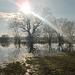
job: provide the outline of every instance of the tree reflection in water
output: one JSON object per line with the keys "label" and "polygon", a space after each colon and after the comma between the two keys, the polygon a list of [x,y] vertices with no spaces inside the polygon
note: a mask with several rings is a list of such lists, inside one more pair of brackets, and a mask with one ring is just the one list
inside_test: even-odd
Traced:
{"label": "tree reflection in water", "polygon": [[9,47],[10,43],[1,43],[1,46],[4,47]]}

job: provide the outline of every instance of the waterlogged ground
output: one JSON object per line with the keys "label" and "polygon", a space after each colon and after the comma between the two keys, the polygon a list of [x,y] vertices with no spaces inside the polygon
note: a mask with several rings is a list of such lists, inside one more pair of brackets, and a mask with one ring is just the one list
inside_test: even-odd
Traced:
{"label": "waterlogged ground", "polygon": [[1,74],[6,75],[75,75],[75,53],[64,53],[58,52],[60,53],[48,53],[44,55],[36,54],[24,54],[26,55],[22,54],[21,58],[20,56],[18,60],[17,58],[17,62],[14,61],[14,63],[10,63],[6,65],[6,67],[0,69]]}
{"label": "waterlogged ground", "polygon": [[49,49],[48,44],[44,44],[43,46],[43,44],[39,45],[41,44],[37,44],[35,45],[36,51],[33,53],[28,53],[28,49],[27,46],[24,45],[24,47],[22,44],[21,48],[17,48],[19,47],[12,45],[14,44],[9,45],[11,46],[5,47],[0,46],[0,75],[75,75],[75,54],[74,52],[70,53],[63,53],[55,50],[56,46],[57,45],[53,44],[53,50],[55,51],[50,52]]}
{"label": "waterlogged ground", "polygon": [[[0,47],[0,63],[5,61],[13,59],[19,56],[19,55],[28,53],[28,49],[26,45],[21,45],[21,48],[20,49],[16,46],[13,44],[8,45],[10,46],[3,46],[5,47],[1,46]],[[35,44],[34,48],[35,47],[37,51],[36,53],[42,53],[40,54],[48,53],[49,52],[49,48],[48,44]],[[54,48],[54,43],[53,46]]]}

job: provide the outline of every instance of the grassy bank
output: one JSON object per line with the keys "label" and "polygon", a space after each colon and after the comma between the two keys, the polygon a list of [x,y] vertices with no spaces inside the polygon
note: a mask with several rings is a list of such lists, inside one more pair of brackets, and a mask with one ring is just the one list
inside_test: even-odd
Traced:
{"label": "grassy bank", "polygon": [[26,73],[29,73],[29,75],[75,75],[75,53],[68,53],[70,54],[64,53],[52,53],[54,54],[50,54],[42,56],[36,56],[27,58],[27,62],[26,60],[27,65],[24,63],[22,64],[18,62],[14,63],[11,63],[7,65],[6,66],[5,68],[1,68],[0,66],[0,72],[4,74],[2,75],[26,75]]}
{"label": "grassy bank", "polygon": [[[59,54],[47,55],[46,55],[42,57],[37,57],[33,59],[27,61],[27,63],[31,64],[35,66],[34,70],[36,71],[35,75],[36,75],[37,72],[37,75],[75,75],[75,57],[74,52],[72,56],[72,53],[67,54],[65,53],[57,53]],[[36,69],[37,67],[37,71]],[[37,65],[37,66],[36,67],[36,65]]]}

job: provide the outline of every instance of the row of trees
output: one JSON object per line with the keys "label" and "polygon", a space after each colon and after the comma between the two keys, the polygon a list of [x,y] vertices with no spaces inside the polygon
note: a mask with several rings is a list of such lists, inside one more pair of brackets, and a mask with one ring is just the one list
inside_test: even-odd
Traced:
{"label": "row of trees", "polygon": [[[47,36],[49,40],[49,44],[51,48],[51,42],[53,37],[56,37],[57,40],[58,41],[58,46],[59,47],[58,50],[60,51],[62,49],[63,52],[63,48],[62,46],[64,43],[67,43],[69,45],[67,46],[67,51],[71,51],[73,49],[73,41],[74,41],[74,39],[73,36],[75,36],[75,22],[74,21],[69,21],[68,19],[65,19],[65,18],[55,19],[52,21],[53,25],[55,25],[55,27],[57,27],[58,31],[56,31],[52,29],[49,26],[44,26],[44,32],[45,32],[45,36]],[[59,32],[58,31],[59,31]]]}
{"label": "row of trees", "polygon": [[8,43],[9,41],[9,39],[8,35],[2,35],[0,38],[0,43]]}
{"label": "row of trees", "polygon": [[0,38],[0,40],[1,46],[6,47],[4,46],[9,46],[9,39],[8,35],[2,35]]}
{"label": "row of trees", "polygon": [[[75,22],[71,21],[70,21],[67,19],[62,19],[64,18],[58,19],[54,19],[56,18],[52,17],[52,15],[49,9],[45,8],[47,9],[44,9],[43,13],[40,15],[42,16],[41,18],[33,14],[26,14],[20,13],[22,14],[16,14],[15,17],[10,20],[10,26],[14,31],[15,34],[13,35],[18,36],[18,39],[20,39],[21,35],[22,34],[26,35],[24,36],[28,38],[28,44],[29,52],[32,52],[34,49],[34,41],[33,41],[35,37],[39,36],[40,37],[41,36],[46,37],[44,36],[48,37],[49,41],[48,39],[48,42],[51,50],[51,41],[52,37],[57,37],[59,42],[59,51],[61,46],[62,48],[62,44],[64,44],[60,41],[64,40],[60,38],[64,37],[65,40],[68,41],[70,47],[71,49],[72,42],[71,44],[72,40],[72,36],[74,36],[75,34],[75,29],[74,31],[75,23]],[[49,25],[45,23],[47,22],[43,22],[46,20],[40,19],[43,17],[45,19],[51,24],[53,25]],[[55,26],[56,30],[54,28]]]}

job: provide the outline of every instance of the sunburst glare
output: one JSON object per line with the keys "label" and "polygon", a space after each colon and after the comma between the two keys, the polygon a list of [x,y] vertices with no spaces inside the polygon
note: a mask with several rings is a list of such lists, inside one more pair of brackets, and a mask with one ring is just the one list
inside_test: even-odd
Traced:
{"label": "sunburst glare", "polygon": [[26,14],[29,14],[31,11],[31,7],[29,1],[30,0],[24,0],[20,1],[17,1],[17,6],[20,11]]}
{"label": "sunburst glare", "polygon": [[29,3],[28,5],[28,2],[23,3],[20,7],[20,9],[23,13],[28,14],[32,11],[31,10]]}

